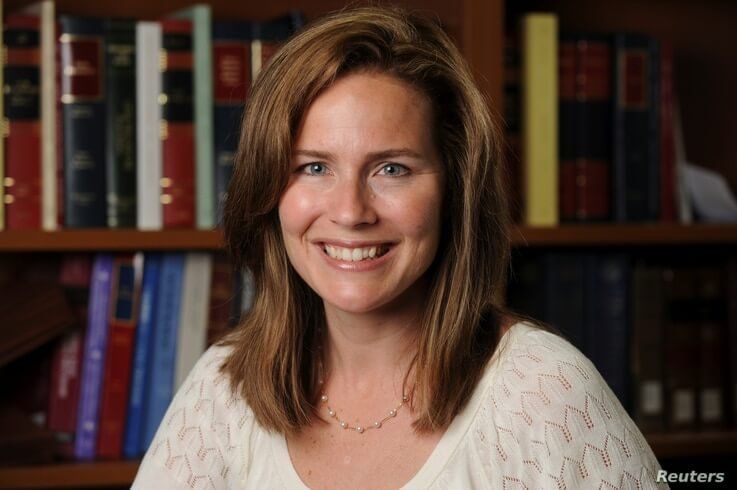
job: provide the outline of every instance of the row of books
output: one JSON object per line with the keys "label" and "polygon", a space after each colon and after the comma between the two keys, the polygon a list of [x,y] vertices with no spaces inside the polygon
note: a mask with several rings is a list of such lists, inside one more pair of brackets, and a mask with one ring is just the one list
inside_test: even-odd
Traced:
{"label": "row of books", "polygon": [[558,31],[557,16],[547,13],[531,13],[523,16],[517,28],[509,30],[505,43],[505,111],[510,143],[511,176],[517,193],[517,218],[528,225],[554,226],[562,222],[689,222],[691,218],[689,202],[680,178],[685,160],[674,82],[674,54],[671,44],[641,33],[594,34]]}
{"label": "row of books", "polygon": [[213,229],[219,222],[239,137],[240,115],[255,75],[283,41],[304,23],[299,11],[268,21],[213,21],[209,5],[199,4],[156,21],[56,16],[54,1],[46,0],[23,10],[6,14],[3,26],[4,150],[0,151],[1,200],[0,229],[43,229],[104,227],[150,229],[182,228]]}
{"label": "row of books", "polygon": [[737,257],[725,258],[727,264],[713,262],[709,265],[655,263],[615,253],[587,254],[572,252],[547,252],[527,255],[516,261],[509,287],[509,302],[513,309],[541,319],[559,330],[592,361],[642,430],[656,432],[664,430],[710,428],[737,424]]}
{"label": "row of books", "polygon": [[[76,315],[76,328],[67,329],[45,356],[48,364],[42,374],[49,378],[42,382],[34,381],[35,385],[47,386],[46,398],[39,409],[28,411],[36,414],[37,422],[54,434],[58,442],[56,454],[62,458],[79,460],[137,458],[145,452],[174,394],[206,347],[226,333],[236,323],[242,311],[250,308],[254,286],[250,274],[236,274],[223,256],[203,253],[136,253],[125,254],[67,255],[52,265],[45,263],[35,269],[43,271],[41,280],[28,268],[20,273],[26,278],[12,283],[30,285],[24,289],[32,291],[56,281]],[[18,325],[9,325],[8,330],[28,328],[27,313],[18,312]]]}

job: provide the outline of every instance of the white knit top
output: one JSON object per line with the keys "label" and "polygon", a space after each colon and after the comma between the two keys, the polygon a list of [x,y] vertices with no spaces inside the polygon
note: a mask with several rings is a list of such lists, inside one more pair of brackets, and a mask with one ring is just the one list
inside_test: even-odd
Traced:
{"label": "white knit top", "polygon": [[[519,322],[509,329],[467,405],[451,424],[421,469],[401,488],[408,489],[532,488],[591,489],[654,488],[659,464],[642,435],[590,361],[563,338]],[[224,489],[228,488],[283,489],[307,489],[292,465],[284,436],[270,433],[260,427],[244,400],[232,394],[226,376],[217,371],[228,350],[224,347],[212,347],[203,355],[174,398],[142,463],[133,485],[133,489]]]}

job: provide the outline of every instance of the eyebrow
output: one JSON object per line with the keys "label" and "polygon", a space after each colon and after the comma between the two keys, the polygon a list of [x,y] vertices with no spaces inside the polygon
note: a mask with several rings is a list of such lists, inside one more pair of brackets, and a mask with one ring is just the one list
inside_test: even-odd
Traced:
{"label": "eyebrow", "polygon": [[[390,149],[369,153],[367,156],[369,160],[377,160],[401,156],[405,156],[419,159],[423,158],[421,154],[407,148],[400,148],[396,149]],[[294,152],[295,156],[305,156],[327,160],[334,160],[335,158],[333,154],[329,152],[325,152],[303,149],[299,149]]]}

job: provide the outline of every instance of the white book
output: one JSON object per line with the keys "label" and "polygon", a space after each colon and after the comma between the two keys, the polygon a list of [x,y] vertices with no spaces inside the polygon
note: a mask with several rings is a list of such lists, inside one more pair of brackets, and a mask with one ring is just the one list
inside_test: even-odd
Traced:
{"label": "white book", "polygon": [[185,262],[180,311],[180,321],[178,331],[175,368],[175,390],[180,386],[205,350],[209,315],[209,305],[212,269],[212,255],[208,253],[187,253]]}
{"label": "white book", "polygon": [[43,230],[50,231],[58,229],[57,172],[57,109],[56,86],[56,29],[55,8],[53,0],[46,0],[29,5],[22,12],[39,17],[40,25],[40,105],[41,139],[40,157],[41,167],[40,171],[41,179],[41,225]]}
{"label": "white book", "polygon": [[162,32],[160,22],[140,21],[136,25],[136,115],[137,163],[137,228],[143,230],[159,230],[163,228],[163,216],[160,198],[160,181],[162,177],[162,151],[160,135],[161,117],[161,109],[159,99],[162,92],[160,62],[162,47]]}

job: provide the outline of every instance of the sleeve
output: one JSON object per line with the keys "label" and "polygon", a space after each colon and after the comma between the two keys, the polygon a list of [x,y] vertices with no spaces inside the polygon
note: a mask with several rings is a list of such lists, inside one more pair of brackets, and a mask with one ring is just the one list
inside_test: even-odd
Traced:
{"label": "sleeve", "polygon": [[508,357],[503,374],[503,387],[500,396],[506,409],[505,419],[514,426],[516,437],[515,451],[519,457],[519,476],[538,487],[551,488],[628,488],[647,489],[668,487],[657,482],[660,466],[646,440],[591,362],[567,341],[551,333],[539,331],[527,334],[528,339]]}
{"label": "sleeve", "polygon": [[218,372],[225,355],[223,347],[211,347],[198,361],[174,397],[142,461],[132,486],[134,490],[155,488],[222,489],[231,487],[232,479],[242,474],[245,468],[230,468],[235,460],[245,465],[245,458],[237,457],[240,447],[230,442],[240,438],[238,431],[246,425],[242,421],[247,412],[231,392],[226,376]]}

